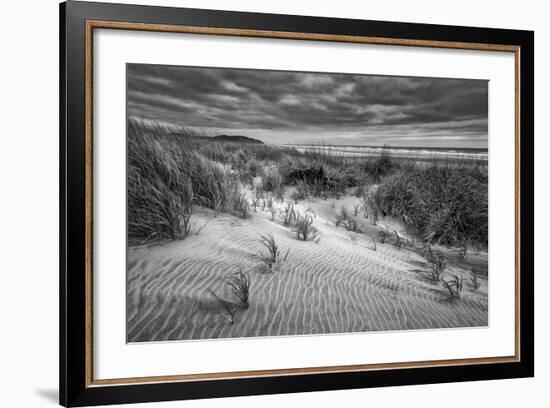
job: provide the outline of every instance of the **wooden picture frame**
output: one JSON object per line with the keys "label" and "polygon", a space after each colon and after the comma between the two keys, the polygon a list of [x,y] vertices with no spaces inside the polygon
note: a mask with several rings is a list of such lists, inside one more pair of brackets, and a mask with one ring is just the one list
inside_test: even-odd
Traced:
{"label": "wooden picture frame", "polygon": [[[65,406],[79,406],[313,391],[525,377],[534,376],[534,60],[534,32],[525,31],[281,15],[110,4],[70,1],[60,5],[60,331],[60,403]],[[92,67],[94,30],[103,28],[122,30],[206,34],[216,36],[236,36],[355,43],[509,52],[515,54],[515,246],[515,354],[497,357],[348,365],[186,375],[107,379],[94,379],[93,370],[93,228],[93,92]]]}

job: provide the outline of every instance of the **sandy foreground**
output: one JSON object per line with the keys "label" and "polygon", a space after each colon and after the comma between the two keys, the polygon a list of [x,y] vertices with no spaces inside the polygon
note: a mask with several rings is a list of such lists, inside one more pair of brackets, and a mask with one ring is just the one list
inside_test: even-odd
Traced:
{"label": "sandy foreground", "polygon": [[[370,239],[381,229],[406,236],[400,222],[390,219],[382,219],[374,226],[360,216],[354,217],[362,226],[364,234],[349,232],[333,223],[342,205],[352,214],[357,198],[348,196],[338,199],[301,201],[294,207],[304,215],[308,208],[315,213],[314,225],[320,232],[319,243],[299,241],[292,227],[285,227],[279,216],[272,221],[270,212],[259,209],[247,220],[223,213],[216,217],[208,209],[192,216],[192,234],[184,240],[131,249],[128,253],[127,288],[127,334],[129,342],[178,340],[258,336],[296,335],[374,331],[486,326],[488,322],[487,269],[487,253],[468,253],[465,260],[460,260],[457,250],[439,248],[449,260],[443,279],[453,274],[465,279],[460,299],[450,302],[442,285],[431,282],[427,277],[427,265],[420,246],[408,245],[399,250],[390,238],[385,244]],[[226,284],[227,277],[240,270],[250,275],[250,308],[237,310],[234,324],[210,291],[229,301],[233,300]],[[278,270],[266,273],[255,255],[266,251],[260,241],[260,235],[272,234],[284,251],[289,250],[288,258]],[[477,272],[481,286],[475,290],[469,282],[471,269]],[[284,204],[277,202],[276,207],[282,210]]]}

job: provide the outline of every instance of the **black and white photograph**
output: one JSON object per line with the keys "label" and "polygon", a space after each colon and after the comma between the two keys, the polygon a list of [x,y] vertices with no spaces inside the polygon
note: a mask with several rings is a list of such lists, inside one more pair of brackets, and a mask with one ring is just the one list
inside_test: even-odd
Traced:
{"label": "black and white photograph", "polygon": [[128,342],[140,342],[275,336],[318,335],[398,330],[427,330],[488,326],[488,81],[479,79],[416,77],[138,64],[126,64],[127,138],[127,231],[126,330]]}

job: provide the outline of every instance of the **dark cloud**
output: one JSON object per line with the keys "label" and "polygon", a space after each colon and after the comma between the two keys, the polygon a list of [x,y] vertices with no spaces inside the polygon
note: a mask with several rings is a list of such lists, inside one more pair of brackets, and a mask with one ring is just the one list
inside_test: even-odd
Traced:
{"label": "dark cloud", "polygon": [[174,124],[200,129],[210,133],[241,134],[259,138],[269,143],[301,143],[320,142],[338,144],[376,144],[486,147],[488,130],[488,81],[478,80],[307,73],[272,71],[129,64],[127,71],[128,116]]}

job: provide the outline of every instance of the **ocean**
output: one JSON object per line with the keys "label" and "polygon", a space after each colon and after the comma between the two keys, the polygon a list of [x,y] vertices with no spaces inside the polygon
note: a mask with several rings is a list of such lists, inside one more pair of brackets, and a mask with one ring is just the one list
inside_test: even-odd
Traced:
{"label": "ocean", "polygon": [[410,159],[424,161],[472,161],[488,162],[488,149],[476,148],[455,148],[427,147],[405,147],[387,146],[383,147],[377,146],[327,145],[308,145],[284,144],[277,146],[281,147],[292,148],[302,152],[313,151],[331,155],[354,157],[375,157],[384,152],[393,158],[400,159]]}

